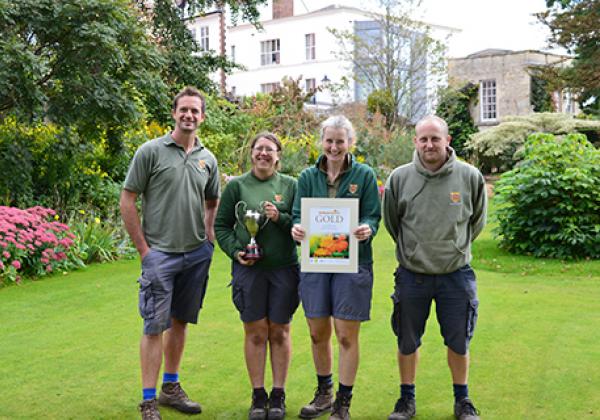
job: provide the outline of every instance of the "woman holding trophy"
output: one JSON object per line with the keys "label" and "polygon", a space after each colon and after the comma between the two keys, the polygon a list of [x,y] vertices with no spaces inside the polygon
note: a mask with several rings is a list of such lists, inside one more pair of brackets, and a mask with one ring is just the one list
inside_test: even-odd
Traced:
{"label": "woman holding trophy", "polygon": [[[296,246],[290,235],[292,207],[297,190],[296,180],[277,171],[281,156],[282,144],[274,134],[265,132],[256,136],[250,144],[252,169],[230,181],[223,191],[215,223],[216,237],[221,248],[232,260],[232,300],[240,315],[245,330],[244,352],[249,377],[253,390],[251,407],[249,413],[249,420],[282,419],[285,415],[285,385],[291,354],[290,322],[299,302],[297,289],[299,276]],[[269,346],[273,387],[269,396],[265,391],[264,381],[267,347]]]}
{"label": "woman holding trophy", "polygon": [[[369,319],[370,314],[373,280],[371,240],[377,231],[381,215],[381,210],[375,174],[369,166],[357,162],[350,152],[355,137],[352,125],[346,117],[339,115],[328,118],[321,124],[321,139],[322,153],[315,165],[304,170],[298,179],[298,191],[293,208],[293,221],[292,236],[295,241],[302,241],[307,233],[300,223],[301,198],[358,198],[358,227],[351,233],[358,241],[358,273],[332,273],[304,272],[300,274],[299,292],[311,335],[313,359],[317,376],[317,387],[313,400],[301,409],[299,416],[303,418],[314,418],[331,411],[330,419],[349,419],[350,403],[359,360],[359,333],[361,322]],[[339,379],[338,391],[334,400],[332,373],[333,358],[331,338],[334,330],[339,346],[339,359],[338,363]]]}

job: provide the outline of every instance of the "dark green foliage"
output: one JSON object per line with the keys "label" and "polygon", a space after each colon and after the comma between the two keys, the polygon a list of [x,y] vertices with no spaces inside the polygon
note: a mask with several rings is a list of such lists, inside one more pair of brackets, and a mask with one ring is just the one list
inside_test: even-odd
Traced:
{"label": "dark green foliage", "polygon": [[441,92],[439,103],[436,109],[436,115],[444,119],[448,124],[449,133],[452,137],[451,145],[454,149],[458,156],[465,157],[467,153],[465,146],[465,142],[478,130],[470,113],[470,106],[477,100],[478,90],[478,84],[469,83],[458,89],[448,88]]}
{"label": "dark green foliage", "polygon": [[569,52],[575,56],[568,67],[559,66],[549,67],[545,74],[545,78],[558,89],[567,88],[577,93],[580,107],[587,113],[600,117],[600,30],[600,0],[546,0],[548,10],[537,15],[539,20],[549,28],[551,33],[549,41],[554,45],[565,48]]}
{"label": "dark green foliage", "polygon": [[542,78],[535,76],[531,76],[531,90],[530,101],[534,112],[553,112],[554,108],[551,95],[548,90],[548,82]]}
{"label": "dark green foliage", "polygon": [[534,134],[529,137],[524,146],[523,160],[515,169],[502,175],[496,186],[496,197],[501,206],[497,212],[498,225],[496,232],[500,237],[502,247],[513,253],[564,259],[577,258],[600,258],[600,151],[596,149],[580,134],[570,134],[562,138],[557,138],[550,134]]}

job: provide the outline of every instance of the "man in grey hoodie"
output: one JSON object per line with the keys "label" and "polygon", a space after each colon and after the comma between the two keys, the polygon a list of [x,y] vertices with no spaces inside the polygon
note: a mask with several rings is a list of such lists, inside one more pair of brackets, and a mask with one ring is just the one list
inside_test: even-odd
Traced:
{"label": "man in grey hoodie", "polygon": [[384,220],[386,228],[396,243],[396,255],[400,265],[395,274],[394,310],[392,316],[392,326],[398,342],[398,358],[401,382],[401,394],[388,420],[408,420],[416,414],[415,395],[416,370],[419,356],[418,350],[430,310],[432,299],[436,302],[437,317],[447,350],[447,356],[453,382],[455,400],[454,413],[459,420],[479,420],[478,413],[468,395],[469,344],[476,324],[478,304],[475,275],[469,264],[471,260],[471,243],[485,226],[487,199],[484,178],[476,168],[457,159],[451,146],[447,123],[439,117],[429,115],[417,123],[413,161],[394,170],[387,181],[384,196]]}

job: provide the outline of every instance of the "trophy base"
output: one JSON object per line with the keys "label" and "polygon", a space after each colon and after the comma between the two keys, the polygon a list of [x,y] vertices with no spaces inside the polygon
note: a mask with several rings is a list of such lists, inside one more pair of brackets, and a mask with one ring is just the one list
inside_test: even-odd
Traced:
{"label": "trophy base", "polygon": [[254,260],[252,261],[258,260],[262,258],[262,253],[260,249],[257,245],[248,245],[245,250],[245,254],[243,258],[246,260]]}

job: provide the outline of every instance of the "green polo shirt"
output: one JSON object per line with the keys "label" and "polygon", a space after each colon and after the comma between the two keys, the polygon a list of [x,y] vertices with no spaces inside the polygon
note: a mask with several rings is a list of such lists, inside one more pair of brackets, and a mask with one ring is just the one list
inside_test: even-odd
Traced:
{"label": "green polo shirt", "polygon": [[142,227],[146,240],[151,248],[166,252],[188,252],[200,246],[206,239],[204,222],[205,210],[205,199],[217,199],[220,194],[219,174],[216,160],[213,154],[196,139],[196,143],[190,153],[186,154],[183,148],[175,142],[169,133],[164,136],[147,142],[138,149],[130,165],[123,188],[142,196]]}
{"label": "green polo shirt", "polygon": [[270,221],[260,230],[255,239],[264,252],[263,258],[257,261],[254,266],[264,268],[277,268],[297,264],[297,256],[296,245],[291,236],[291,211],[297,189],[297,184],[296,180],[288,176],[277,172],[267,179],[263,180],[259,179],[250,171],[230,181],[224,189],[215,222],[215,232],[219,245],[227,255],[234,259],[238,251],[242,251],[249,242],[250,238],[249,233],[240,222],[243,212],[243,208],[239,207],[236,217],[236,204],[242,200],[250,211],[259,209],[262,201],[269,201],[275,205],[279,211],[279,217],[277,222]]}

